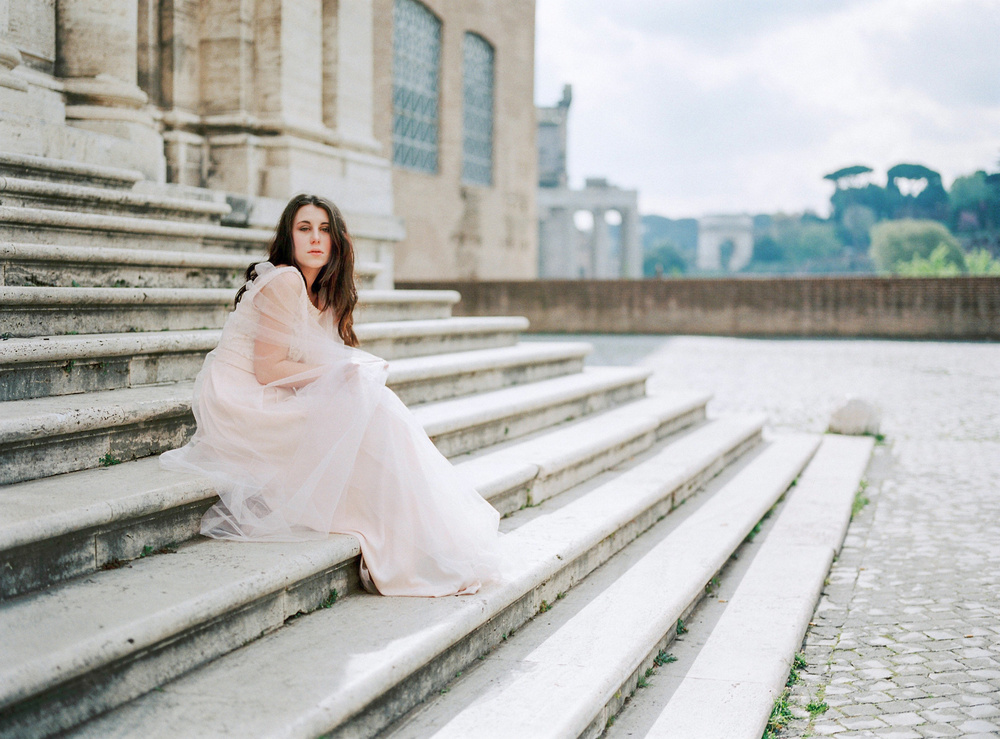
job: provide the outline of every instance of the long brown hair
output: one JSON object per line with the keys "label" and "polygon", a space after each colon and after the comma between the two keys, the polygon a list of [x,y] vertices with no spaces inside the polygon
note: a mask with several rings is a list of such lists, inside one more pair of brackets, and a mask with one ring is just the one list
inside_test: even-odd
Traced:
{"label": "long brown hair", "polygon": [[[291,199],[282,213],[268,249],[268,261],[277,266],[298,266],[294,259],[293,228],[296,214],[300,208],[306,205],[313,205],[324,210],[329,218],[331,239],[331,252],[329,260],[320,271],[312,285],[311,291],[318,296],[321,307],[325,310],[333,310],[338,318],[338,333],[347,346],[357,347],[359,342],[353,328],[353,312],[358,299],[354,278],[354,253],[353,242],[340,211],[334,204],[316,195],[300,194]],[[251,264],[246,271],[246,280],[250,281],[256,278],[255,264]],[[235,303],[239,303],[246,289],[246,284],[237,293]]]}

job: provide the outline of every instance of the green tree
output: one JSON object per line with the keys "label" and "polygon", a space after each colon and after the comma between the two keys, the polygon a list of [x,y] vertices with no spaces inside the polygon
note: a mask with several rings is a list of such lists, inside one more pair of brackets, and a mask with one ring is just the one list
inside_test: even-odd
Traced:
{"label": "green tree", "polygon": [[654,277],[662,275],[683,274],[687,269],[687,263],[675,244],[669,240],[664,240],[648,252],[644,258],[643,267],[643,274],[647,277]]}
{"label": "green tree", "polygon": [[964,264],[961,265],[951,260],[952,255],[947,245],[941,242],[931,253],[927,258],[915,254],[911,260],[898,262],[894,265],[894,272],[902,276],[913,277],[952,277],[962,274]]}
{"label": "green tree", "polygon": [[965,257],[965,263],[967,274],[975,276],[1000,276],[1000,261],[993,257],[991,253],[985,249],[978,249],[966,254]]}
{"label": "green tree", "polygon": [[957,232],[973,232],[983,230],[991,231],[1000,228],[1000,182],[980,170],[970,175],[956,178],[949,192],[949,202],[951,213],[951,226]]}
{"label": "green tree", "polygon": [[872,168],[862,165],[853,165],[825,175],[824,179],[834,182],[837,189],[852,189],[860,186],[862,177],[873,172]]}
{"label": "green tree", "polygon": [[[887,172],[887,184],[885,188],[888,208],[892,218],[921,218],[945,221],[948,214],[948,196],[943,187],[940,174],[922,165],[903,163],[890,168]],[[900,180],[915,183],[909,189],[916,190],[922,181],[923,186],[916,195],[902,193],[899,187]]]}
{"label": "green tree", "polygon": [[825,222],[803,222],[799,220],[792,220],[779,227],[776,239],[778,245],[788,261],[799,265],[835,257],[843,248],[835,233],[835,225]]}
{"label": "green tree", "polygon": [[925,220],[902,219],[897,221],[884,221],[875,225],[871,232],[871,257],[877,269],[883,272],[894,272],[898,263],[911,262],[916,256],[927,260],[938,246],[943,245],[946,251],[945,261],[956,265],[961,269],[964,265],[964,257],[957,241],[944,225],[935,221]]}

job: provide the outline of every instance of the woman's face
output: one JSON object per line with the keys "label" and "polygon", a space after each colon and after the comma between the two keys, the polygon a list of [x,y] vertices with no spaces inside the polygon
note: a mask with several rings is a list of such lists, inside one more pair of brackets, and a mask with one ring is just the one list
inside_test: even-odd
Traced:
{"label": "woman's face", "polygon": [[294,256],[297,265],[304,273],[308,271],[316,273],[329,261],[332,247],[331,226],[326,210],[311,204],[301,206],[295,216],[292,229]]}

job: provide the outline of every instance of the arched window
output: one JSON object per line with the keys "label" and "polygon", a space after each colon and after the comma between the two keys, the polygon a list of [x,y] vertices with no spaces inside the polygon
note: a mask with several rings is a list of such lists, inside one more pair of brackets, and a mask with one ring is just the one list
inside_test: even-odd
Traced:
{"label": "arched window", "polygon": [[394,40],[393,67],[393,160],[396,165],[425,172],[436,172],[438,167],[438,102],[440,85],[441,22],[422,4],[414,0],[394,0],[393,13]]}
{"label": "arched window", "polygon": [[494,87],[494,51],[492,46],[479,35],[467,32],[464,37],[463,94],[463,161],[462,180],[468,183],[488,185],[492,183]]}

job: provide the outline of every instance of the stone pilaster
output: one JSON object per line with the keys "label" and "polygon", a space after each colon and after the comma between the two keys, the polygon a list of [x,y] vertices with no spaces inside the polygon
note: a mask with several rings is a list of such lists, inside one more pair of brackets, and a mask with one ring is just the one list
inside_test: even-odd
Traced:
{"label": "stone pilaster", "polygon": [[147,95],[138,87],[138,6],[136,0],[58,0],[56,19],[57,52],[56,72],[62,79],[67,100],[66,119],[71,125],[117,139],[113,147],[118,165],[141,170],[148,178],[158,181],[164,180],[164,163],[162,139],[156,131],[152,117],[147,108]]}
{"label": "stone pilaster", "polygon": [[335,114],[332,120],[327,119],[327,125],[335,129],[339,141],[349,147],[377,152],[381,148],[374,137],[373,20],[373,0],[337,0],[337,34],[336,71],[337,78]]}
{"label": "stone pilaster", "polygon": [[258,94],[257,111],[264,126],[297,133],[288,129],[297,129],[303,133],[320,136],[323,128],[322,102],[323,86],[323,46],[322,0],[258,0],[256,16],[256,52],[255,83]]}
{"label": "stone pilaster", "polygon": [[137,61],[137,4],[135,0],[59,0],[57,16],[57,49],[56,74],[63,78],[70,105],[67,109],[67,118],[142,121],[144,116],[138,112],[147,101],[147,96],[137,85],[138,66]]}
{"label": "stone pilaster", "polygon": [[11,74],[11,71],[22,63],[20,51],[8,38],[10,4],[10,0],[0,0],[0,87],[23,91],[27,91],[27,84],[22,80]]}

